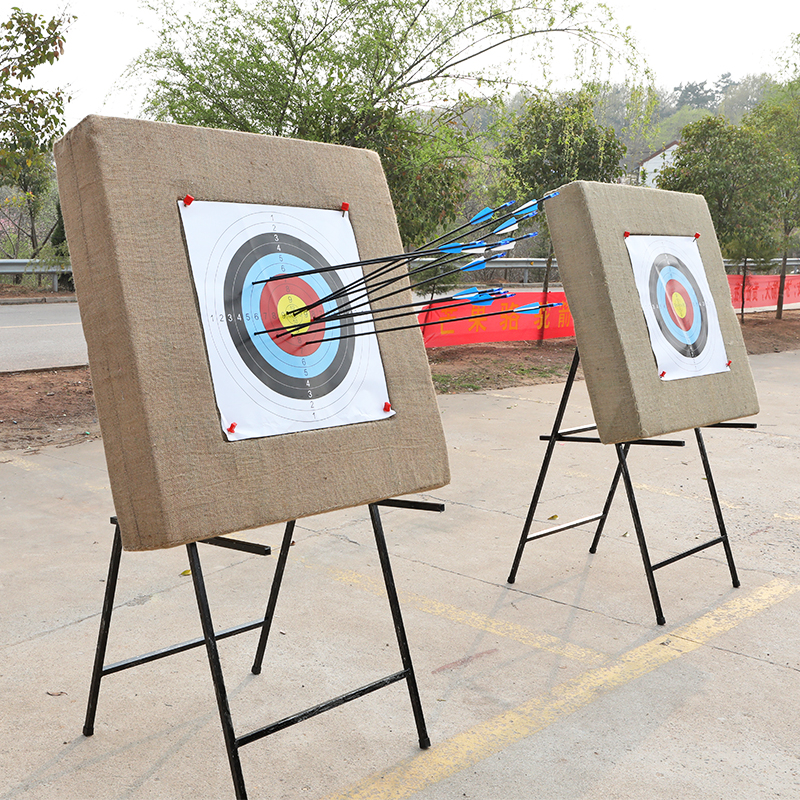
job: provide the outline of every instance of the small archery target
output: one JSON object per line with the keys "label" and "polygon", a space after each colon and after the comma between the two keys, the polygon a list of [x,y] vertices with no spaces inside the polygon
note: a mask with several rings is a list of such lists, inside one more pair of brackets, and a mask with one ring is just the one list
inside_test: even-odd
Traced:
{"label": "small archery target", "polygon": [[360,260],[349,218],[337,211],[196,201],[180,208],[205,337],[215,394],[225,436],[229,439],[255,438],[387,418],[383,408],[388,391],[375,335],[355,335],[375,332],[359,266],[329,269]]}
{"label": "small archery target", "polygon": [[662,380],[671,380],[728,371],[729,367],[716,310],[695,237],[627,236],[625,242],[628,250],[658,372]]}

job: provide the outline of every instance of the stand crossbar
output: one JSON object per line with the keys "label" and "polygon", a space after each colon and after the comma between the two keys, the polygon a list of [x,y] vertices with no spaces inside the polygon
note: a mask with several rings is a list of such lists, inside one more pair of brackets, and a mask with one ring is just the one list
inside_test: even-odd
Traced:
{"label": "stand crossbar", "polygon": [[[444,504],[402,499],[388,499],[368,506],[403,669],[334,698],[240,736],[236,737],[217,646],[218,641],[251,630],[262,629],[251,672],[260,673],[296,521],[286,523],[278,560],[263,620],[240,625],[220,631],[214,629],[196,542],[186,545],[192,579],[203,633],[201,637],[109,665],[104,664],[122,550],[120,527],[116,517],[110,518],[115,529],[83,733],[86,737],[93,735],[101,680],[107,675],[205,645],[232,779],[237,800],[246,800],[247,794],[239,754],[239,748],[397,682],[406,680],[420,748],[426,749],[430,745],[380,517],[377,506],[443,512]],[[268,555],[272,552],[268,546],[224,537],[213,537],[200,543],[235,549],[257,555]]]}
{"label": "stand crossbar", "polygon": [[[615,445],[618,463],[601,513],[549,528],[531,535],[530,530],[556,443],[561,442],[579,442],[600,443],[600,438],[577,435],[597,429],[595,424],[560,429],[579,362],[579,353],[576,349],[551,432],[540,436],[540,440],[548,442],[542,464],[507,583],[514,583],[526,544],[537,539],[594,522],[598,523],[589,551],[595,553],[620,481],[622,480],[630,509],[658,625],[664,625],[665,621],[654,577],[654,571],[718,544],[723,545],[732,583],[735,588],[740,586],[702,434],[698,427],[694,431],[720,534],[715,538],[655,564],[651,563],[633,486],[628,468],[627,459],[631,445],[679,447],[686,445],[683,440],[656,439],[640,439]],[[707,427],[732,428],[756,428],[756,423],[722,422]]]}

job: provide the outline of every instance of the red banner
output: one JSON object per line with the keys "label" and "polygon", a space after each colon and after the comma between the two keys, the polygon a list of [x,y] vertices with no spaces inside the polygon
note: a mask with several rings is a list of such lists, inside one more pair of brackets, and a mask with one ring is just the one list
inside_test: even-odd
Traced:
{"label": "red banner", "polygon": [[[513,297],[497,300],[488,306],[467,305],[439,310],[436,303],[426,305],[418,316],[426,348],[486,342],[536,340],[543,338],[565,338],[574,336],[573,320],[563,292],[548,292],[547,302],[562,303],[561,306],[545,309],[537,314],[521,314],[513,313],[514,308],[543,301],[544,296],[542,292],[515,293]],[[481,316],[496,312],[495,316]]]}
{"label": "red banner", "polygon": [[[780,275],[747,275],[745,287],[745,308],[758,308],[773,309],[777,307]],[[800,303],[800,275],[787,275],[784,290],[784,306]],[[728,280],[730,288],[732,304],[737,309],[741,309],[742,295],[742,276],[729,275]]]}
{"label": "red banner", "polygon": [[[536,315],[511,313],[514,308],[536,302],[543,302],[544,295],[540,292],[517,293],[511,298],[494,301],[490,306],[467,305],[437,311],[437,303],[426,305],[418,316],[426,348],[503,341],[533,341],[543,338],[566,338],[574,336],[574,325],[564,292],[554,291],[548,293],[547,302],[561,302],[561,306],[547,309]],[[779,275],[748,275],[745,290],[745,308],[776,308],[779,286]],[[785,305],[800,304],[800,275],[787,275],[783,300]],[[741,306],[741,276],[728,275],[732,306],[738,310]],[[494,312],[508,312],[486,317],[480,315]],[[466,320],[455,319],[470,316]]]}

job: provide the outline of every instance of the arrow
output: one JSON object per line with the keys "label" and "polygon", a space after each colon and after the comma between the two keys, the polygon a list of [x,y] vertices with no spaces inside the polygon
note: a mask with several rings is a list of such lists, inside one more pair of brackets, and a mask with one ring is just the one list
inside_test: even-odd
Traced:
{"label": "arrow", "polygon": [[[354,338],[367,335],[374,335],[404,330],[436,324],[443,322],[451,322],[464,321],[512,313],[539,313],[537,312],[518,312],[516,308],[507,310],[499,311],[461,317],[449,318],[446,320],[436,320],[416,323],[411,325],[399,326],[378,331],[376,330],[346,334],[336,337],[316,339],[307,342],[303,342],[303,345],[310,345],[322,343],[324,341],[335,341],[348,338]],[[547,304],[541,304],[539,308],[543,309],[563,305],[560,303],[551,303]]]}

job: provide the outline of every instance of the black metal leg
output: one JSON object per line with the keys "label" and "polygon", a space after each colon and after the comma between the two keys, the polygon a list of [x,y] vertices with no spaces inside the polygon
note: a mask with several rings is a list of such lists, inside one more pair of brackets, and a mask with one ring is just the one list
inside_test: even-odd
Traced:
{"label": "black metal leg", "polygon": [[105,589],[103,606],[101,614],[100,625],[88,700],[83,733],[87,737],[93,735],[97,707],[106,651],[121,558],[122,546],[120,528],[117,522],[115,530]]}
{"label": "black metal leg", "polygon": [[738,588],[740,585],[729,541],[726,530],[721,508],[715,486],[702,434],[699,428],[695,428],[695,433],[708,486],[717,521],[720,534],[731,576],[733,588]]}
{"label": "black metal leg", "polygon": [[254,661],[251,672],[256,675],[261,673],[264,654],[269,635],[286,564],[295,526],[295,520],[287,522],[269,596],[264,619]]}
{"label": "black metal leg", "polygon": [[[600,538],[615,494],[622,474],[622,469],[620,464],[618,463],[603,509],[600,521],[599,521],[589,552],[593,554],[596,553]],[[626,457],[630,448],[630,443],[624,444],[624,452]]]}
{"label": "black metal leg", "polygon": [[221,666],[215,633],[211,616],[196,543],[191,543],[186,545],[190,566],[209,663],[232,777],[237,800],[247,800],[247,796],[230,709]]}
{"label": "black metal leg", "polygon": [[644,533],[626,460],[626,447],[622,444],[616,444],[617,455],[637,537],[656,617],[657,624],[664,625],[665,621],[655,581],[654,574],[645,540]]}
{"label": "black metal leg", "polygon": [[515,580],[527,539],[544,484],[549,465],[557,440],[557,435],[561,427],[568,401],[579,363],[579,352],[576,348],[562,396],[555,418],[551,434],[549,439],[533,495],[507,582],[513,584]]}
{"label": "black metal leg", "polygon": [[428,736],[421,703],[405,631],[399,602],[393,577],[384,534],[377,504],[369,504],[369,510],[375,536],[377,549],[387,592],[402,662],[406,675],[407,684],[418,734],[420,748],[425,749],[430,746],[430,740]]}

